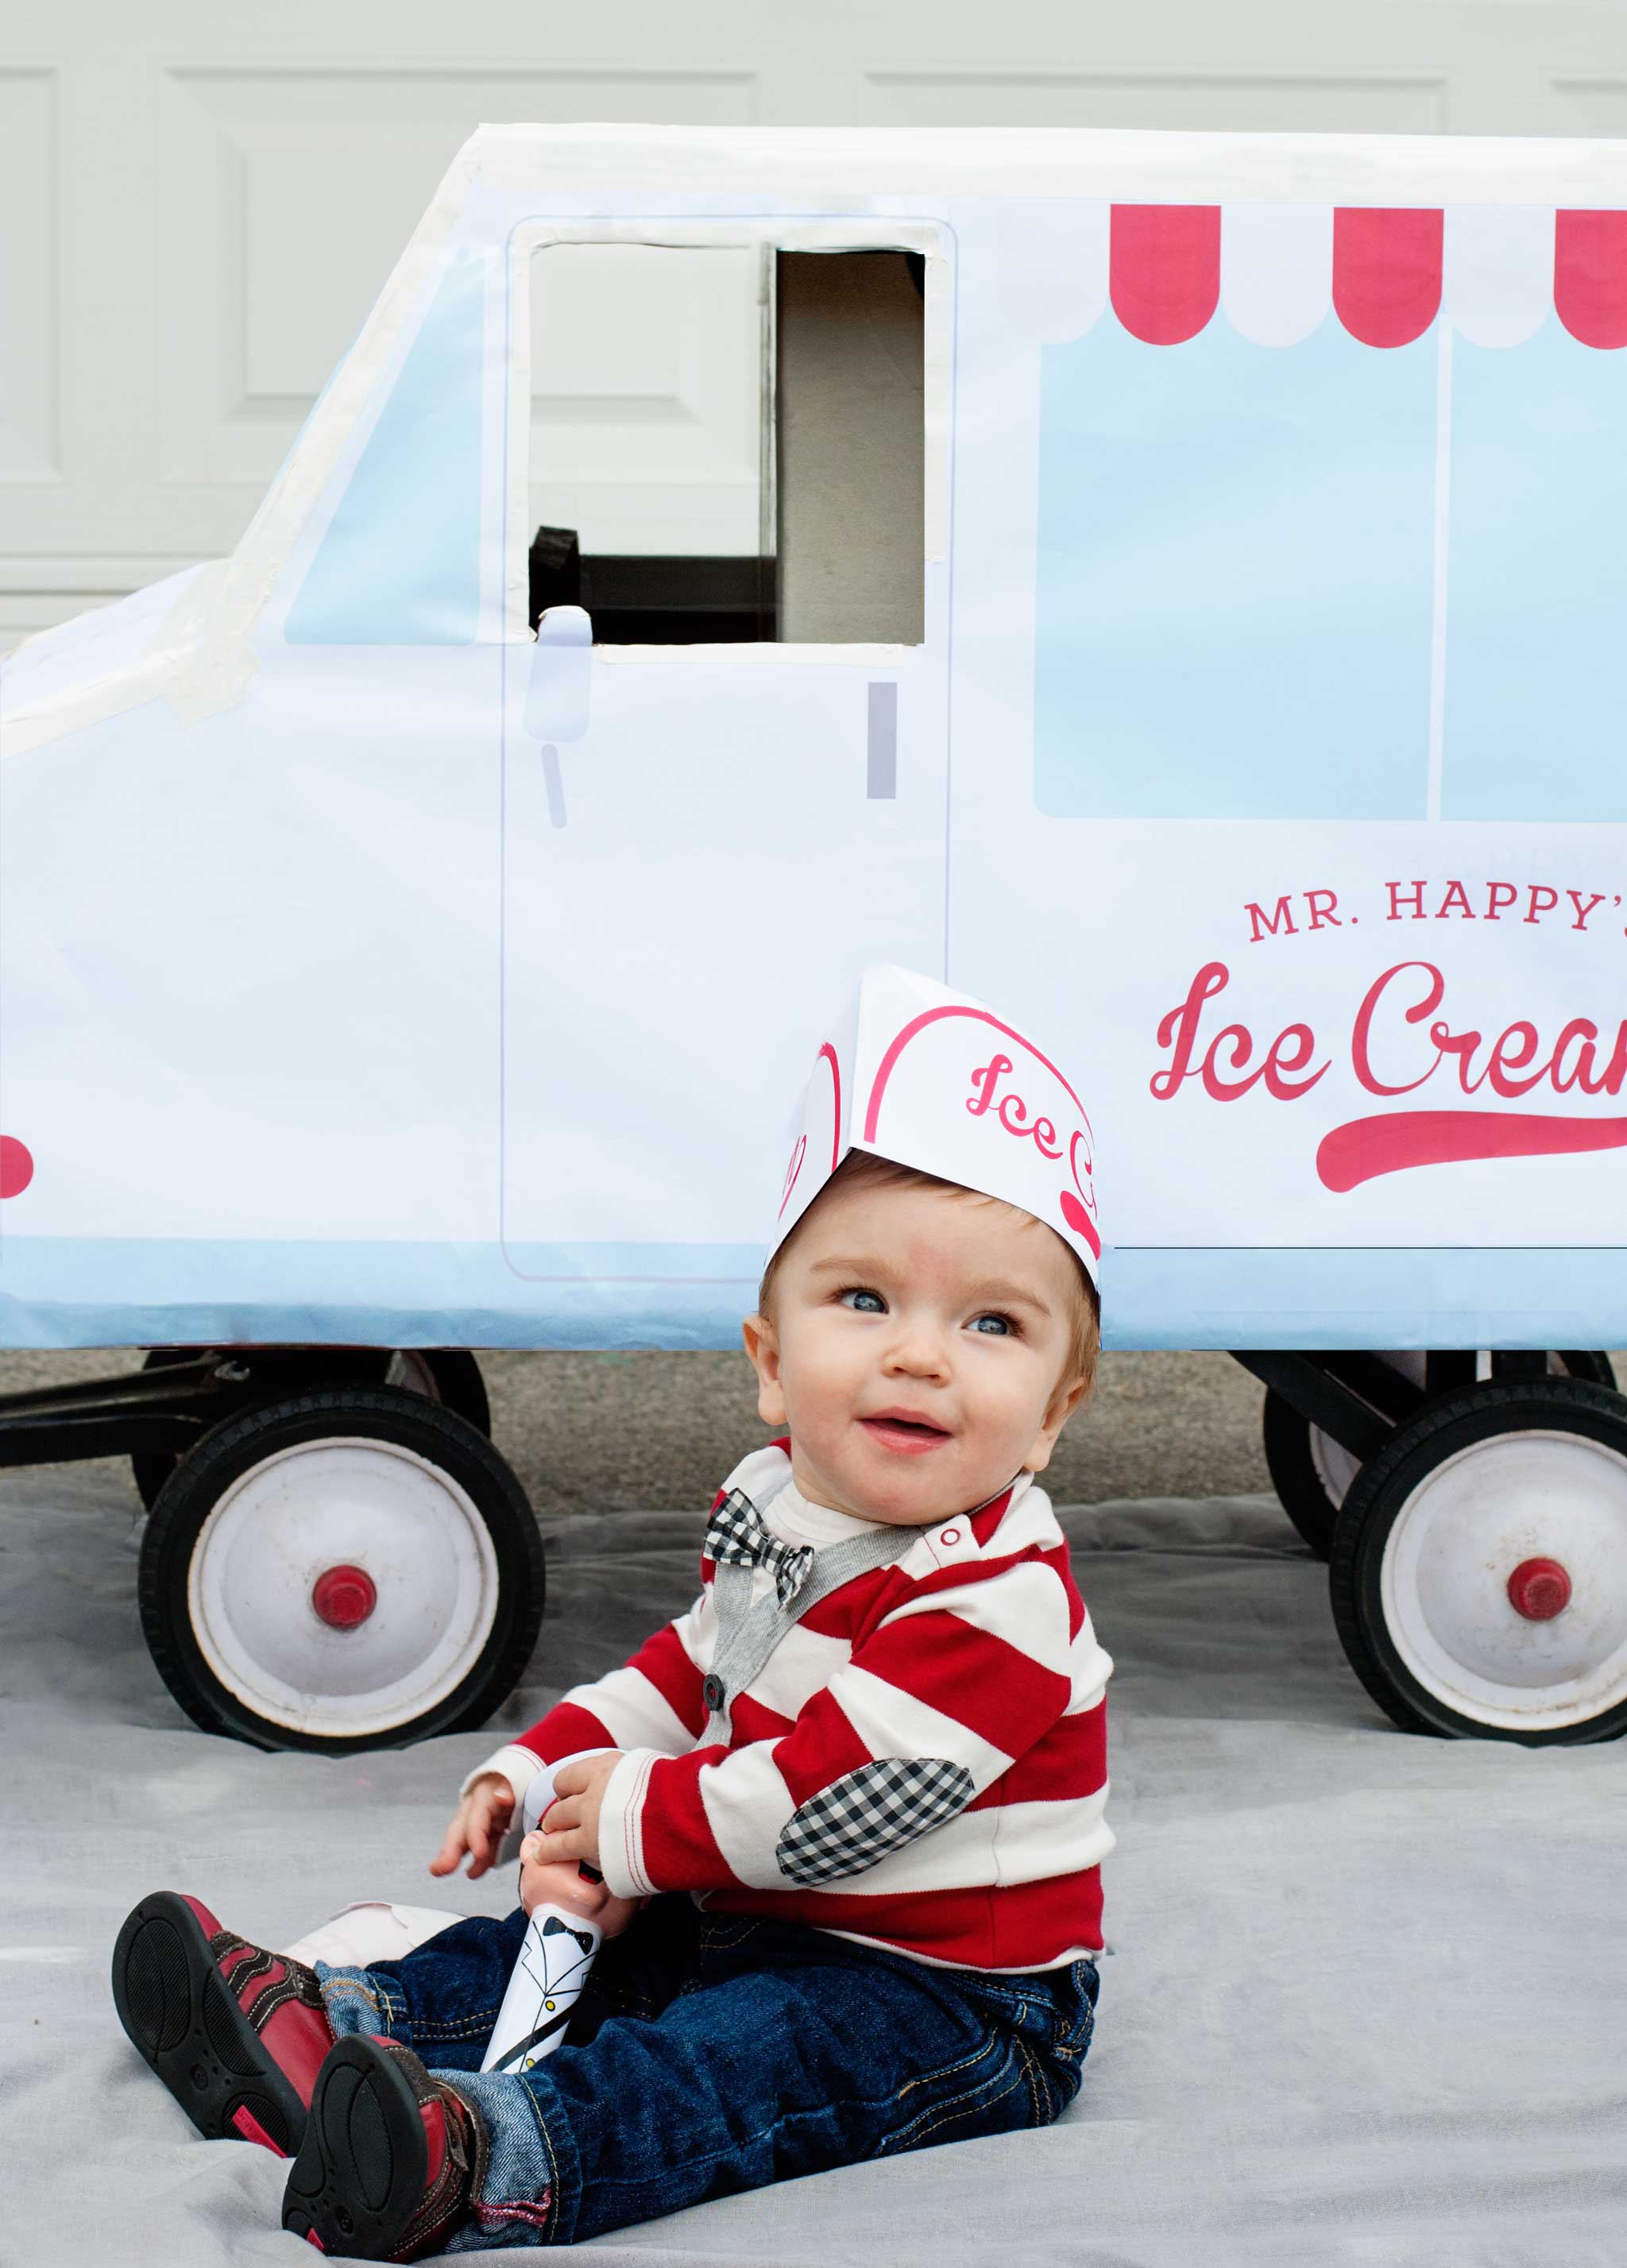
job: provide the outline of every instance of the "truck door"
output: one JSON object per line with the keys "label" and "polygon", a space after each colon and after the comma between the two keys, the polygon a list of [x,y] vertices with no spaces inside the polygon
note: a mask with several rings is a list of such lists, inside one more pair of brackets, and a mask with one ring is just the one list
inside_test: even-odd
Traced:
{"label": "truck door", "polygon": [[761,1257],[786,1118],[822,1019],[870,961],[943,965],[947,566],[942,529],[947,426],[924,342],[948,319],[948,263],[935,229],[848,223],[839,232],[733,225],[644,232],[648,241],[522,241],[511,270],[512,386],[505,540],[512,615],[504,650],[503,873],[503,1236],[507,1260],[569,1319],[572,1344],[593,1344],[595,1314],[611,1336],[732,1330]]}

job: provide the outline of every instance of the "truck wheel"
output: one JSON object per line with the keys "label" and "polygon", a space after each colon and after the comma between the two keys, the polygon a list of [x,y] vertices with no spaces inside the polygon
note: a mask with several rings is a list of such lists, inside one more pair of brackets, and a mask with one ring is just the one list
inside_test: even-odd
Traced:
{"label": "truck wheel", "polygon": [[[490,1432],[490,1405],[479,1365],[474,1354],[461,1350],[384,1350],[378,1352],[380,1381],[421,1394],[453,1410],[489,1436]],[[179,1460],[168,1452],[151,1451],[133,1453],[130,1462],[137,1492],[149,1513]],[[167,1367],[195,1359],[203,1350],[196,1348],[153,1348],[145,1354],[143,1370]],[[312,1355],[313,1372],[320,1377],[320,1352]]]}
{"label": "truck wheel", "polygon": [[[1272,1484],[1286,1513],[1314,1556],[1326,1561],[1330,1554],[1335,1521],[1348,1490],[1360,1467],[1358,1458],[1302,1415],[1280,1394],[1268,1389],[1263,1410],[1263,1447]],[[1580,1378],[1613,1388],[1616,1379],[1608,1355],[1601,1351],[1549,1352],[1549,1374]],[[1422,1388],[1426,1358],[1423,1352],[1395,1351],[1380,1357]]]}
{"label": "truck wheel", "polygon": [[410,1742],[481,1725],[519,1682],[535,1645],[544,1603],[543,1552],[530,1504],[504,1460],[476,1428],[424,1396],[397,1387],[319,1389],[240,1410],[215,1427],[180,1460],[156,1500],[143,1541],[138,1589],[144,1629],[156,1666],[179,1704],[200,1727],[269,1748],[343,1752]]}
{"label": "truck wheel", "polygon": [[1568,1377],[1489,1382],[1436,1400],[1402,1427],[1354,1477],[1336,1521],[1329,1576],[1334,1619],[1349,1660],[1369,1692],[1403,1731],[1540,1745],[1595,1742],[1627,1731],[1627,1402],[1612,1389]]}

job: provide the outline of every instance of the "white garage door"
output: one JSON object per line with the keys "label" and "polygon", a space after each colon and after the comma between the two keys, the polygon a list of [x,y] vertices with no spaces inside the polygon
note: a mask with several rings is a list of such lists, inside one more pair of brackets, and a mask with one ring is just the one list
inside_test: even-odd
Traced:
{"label": "white garage door", "polygon": [[[730,0],[618,0],[583,11],[504,4],[450,13],[422,0],[353,0],[330,11],[224,9],[212,0],[57,0],[48,11],[12,1],[0,18],[0,649],[26,632],[232,546],[460,140],[480,122],[607,120],[725,124],[1093,125],[1615,135],[1627,129],[1627,13],[1618,6],[1518,7],[1488,0],[1376,10],[1351,0],[1311,10],[1280,0],[1153,0],[1132,11],[1096,0],[1028,0],[993,11],[976,0],[894,0],[873,9],[741,8]],[[694,362],[654,334],[605,366],[563,353],[539,378],[541,431],[571,440],[581,475],[573,508],[589,549],[675,553],[733,549],[743,433],[696,434],[686,391]]]}

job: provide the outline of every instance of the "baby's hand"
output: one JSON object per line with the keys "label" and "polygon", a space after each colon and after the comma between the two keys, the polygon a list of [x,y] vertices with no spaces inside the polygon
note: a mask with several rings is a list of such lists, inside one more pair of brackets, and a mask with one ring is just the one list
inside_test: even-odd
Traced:
{"label": "baby's hand", "polygon": [[494,1771],[482,1774],[468,1789],[449,1824],[441,1848],[429,1864],[429,1872],[438,1876],[455,1872],[466,1850],[470,1855],[468,1876],[475,1879],[497,1863],[499,1846],[515,1810],[515,1798],[506,1776]]}
{"label": "baby's hand", "polygon": [[540,1866],[563,1859],[600,1866],[599,1820],[605,1787],[622,1753],[612,1749],[563,1765],[555,1778],[556,1800],[544,1815],[538,1830],[526,1838],[528,1863]]}

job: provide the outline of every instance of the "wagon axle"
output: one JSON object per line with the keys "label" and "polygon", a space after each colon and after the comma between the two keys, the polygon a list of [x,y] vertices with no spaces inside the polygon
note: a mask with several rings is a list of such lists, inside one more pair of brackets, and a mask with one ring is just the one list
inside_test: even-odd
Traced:
{"label": "wagon axle", "polygon": [[[432,1369],[438,1362],[475,1366],[467,1354],[445,1355],[440,1351],[401,1357],[390,1349],[255,1346],[238,1349],[153,1349],[141,1370],[121,1376],[0,1395],[0,1468],[128,1455],[137,1461],[178,1459],[223,1418],[253,1403],[313,1387],[363,1387],[385,1383],[403,1360]],[[483,1427],[486,1417],[483,1392],[467,1414]],[[458,1403],[453,1395],[438,1393],[435,1398]],[[157,1488],[142,1489],[150,1503]]]}
{"label": "wagon axle", "polygon": [[1566,1609],[1572,1596],[1571,1580],[1567,1571],[1558,1561],[1544,1557],[1523,1560],[1509,1576],[1506,1587],[1510,1602],[1523,1619],[1538,1622],[1551,1620]]}

